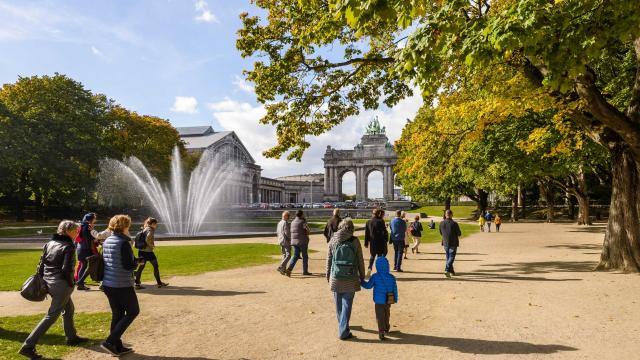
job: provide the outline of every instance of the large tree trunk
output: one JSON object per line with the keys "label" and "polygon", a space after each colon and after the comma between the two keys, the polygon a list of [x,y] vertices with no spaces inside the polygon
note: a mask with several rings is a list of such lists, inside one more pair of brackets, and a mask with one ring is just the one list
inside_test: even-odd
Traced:
{"label": "large tree trunk", "polygon": [[579,204],[578,225],[591,225],[592,223],[590,219],[590,200],[588,195],[586,182],[584,172],[581,170],[577,176],[576,183],[575,196]]}
{"label": "large tree trunk", "polygon": [[486,210],[488,206],[488,196],[489,194],[485,191],[479,188],[478,193],[479,200],[478,203],[478,208],[481,212]]}
{"label": "large tree trunk", "polygon": [[608,224],[605,235],[600,262],[596,269],[601,270],[617,269],[627,272],[640,272],[640,190],[640,166],[634,159],[629,149],[620,145],[615,147],[612,151],[612,192]]}
{"label": "large tree trunk", "polygon": [[447,197],[444,202],[444,208],[443,215],[443,219],[446,219],[446,211],[451,209],[451,197]]}
{"label": "large tree trunk", "polygon": [[517,222],[518,220],[518,203],[519,195],[517,192],[512,195],[512,199],[511,218],[511,222]]}

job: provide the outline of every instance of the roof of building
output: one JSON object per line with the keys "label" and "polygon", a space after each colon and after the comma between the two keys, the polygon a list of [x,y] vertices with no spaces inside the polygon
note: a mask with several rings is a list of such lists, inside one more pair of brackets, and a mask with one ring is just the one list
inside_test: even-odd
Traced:
{"label": "roof of building", "polygon": [[185,136],[181,135],[182,139],[185,143],[185,149],[205,149],[219,141],[233,132],[231,131],[223,131],[221,132],[217,132],[202,136]]}
{"label": "roof of building", "polygon": [[178,127],[176,128],[180,136],[181,137],[202,136],[209,135],[215,133],[215,132],[211,126],[193,126],[189,127]]}
{"label": "roof of building", "polygon": [[278,177],[275,179],[282,181],[312,181],[310,180],[317,181],[324,181],[324,174],[322,173],[314,173],[312,174],[308,174],[292,175],[288,176]]}

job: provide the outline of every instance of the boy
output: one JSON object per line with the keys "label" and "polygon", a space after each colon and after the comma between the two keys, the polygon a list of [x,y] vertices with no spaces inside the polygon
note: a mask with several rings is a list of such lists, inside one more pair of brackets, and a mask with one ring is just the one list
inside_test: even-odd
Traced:
{"label": "boy", "polygon": [[385,340],[385,333],[389,333],[390,329],[390,305],[398,302],[398,293],[396,279],[389,271],[389,263],[385,256],[379,256],[376,260],[376,273],[372,275],[368,281],[362,281],[361,286],[366,289],[373,289],[373,298],[375,305],[375,310],[379,333],[379,340]]}

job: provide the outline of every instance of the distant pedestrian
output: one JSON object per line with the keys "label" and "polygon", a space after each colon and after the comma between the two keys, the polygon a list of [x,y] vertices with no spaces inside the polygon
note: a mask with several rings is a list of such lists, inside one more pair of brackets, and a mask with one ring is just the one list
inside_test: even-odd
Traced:
{"label": "distant pedestrian", "polygon": [[135,289],[145,289],[141,284],[141,276],[147,262],[153,266],[154,270],[154,279],[155,277],[157,287],[160,288],[168,286],[168,283],[162,282],[160,276],[158,260],[154,252],[155,246],[155,230],[156,232],[158,221],[154,218],[150,217],[145,220],[143,226],[142,233],[138,235],[144,238],[144,244],[140,244],[141,246],[138,251],[138,257],[145,261],[139,265],[137,270],[135,273]]}
{"label": "distant pedestrian", "polygon": [[412,247],[411,246],[412,253],[420,254],[419,253],[419,247],[421,240],[421,236],[423,229],[422,225],[420,222],[420,215],[416,215],[414,219],[414,222],[411,223],[409,227],[410,229],[410,233],[413,239],[414,243]]}
{"label": "distant pedestrian", "polygon": [[100,346],[114,356],[120,356],[132,352],[131,348],[124,347],[121,338],[123,334],[139,314],[139,304],[135,290],[133,273],[137,266],[142,260],[134,257],[129,230],[131,223],[130,217],[126,215],[116,215],[110,219],[109,225],[112,235],[106,239],[103,245],[104,270],[103,287],[112,311],[112,317],[109,337]]}
{"label": "distant pedestrian", "polygon": [[370,258],[367,272],[367,276],[371,276],[371,271],[373,267],[376,256],[386,256],[388,252],[388,247],[387,243],[389,236],[385,223],[382,217],[382,209],[373,209],[372,218],[367,221],[365,229],[365,239],[364,246],[370,250]]}
{"label": "distant pedestrian", "polygon": [[279,272],[283,275],[287,274],[287,266],[291,257],[291,229],[289,221],[290,217],[290,213],[287,211],[283,211],[281,219],[277,226],[277,234],[279,245],[281,246],[282,260],[277,270]]}
{"label": "distant pedestrian", "polygon": [[409,225],[409,221],[407,217],[407,213],[403,211],[402,214],[402,218],[405,223],[405,229],[406,229],[405,233],[404,250],[403,248],[404,259],[408,259],[407,255],[409,247],[410,247],[409,243],[411,234],[410,233]]}
{"label": "distant pedestrian", "polygon": [[480,231],[483,232],[485,231],[485,226],[486,220],[484,216],[484,212],[481,212],[481,213],[478,219],[478,223],[480,227]]}
{"label": "distant pedestrian", "polygon": [[402,265],[403,254],[405,243],[405,239],[407,228],[406,222],[402,217],[402,211],[398,210],[396,212],[396,217],[393,218],[390,223],[390,228],[391,232],[390,241],[393,244],[395,256],[394,257],[394,271],[403,272],[401,265]]}
{"label": "distant pedestrian", "polygon": [[63,313],[63,327],[67,345],[78,345],[89,340],[78,336],[74,324],[74,306],[71,296],[74,290],[74,272],[75,258],[73,241],[79,233],[79,224],[65,219],[59,224],[57,232],[45,246],[37,270],[43,278],[46,284],[48,293],[51,297],[51,304],[47,313],[26,339],[19,351],[20,354],[31,359],[39,359],[43,357],[36,352],[36,346],[40,339],[57,320],[59,316]]}
{"label": "distant pedestrian", "polygon": [[389,263],[386,257],[378,257],[376,261],[376,273],[367,281],[365,281],[361,284],[363,288],[368,289],[373,288],[373,298],[375,306],[375,311],[378,328],[379,339],[384,341],[385,335],[390,332],[390,306],[398,302],[398,292],[396,279],[389,271]]}
{"label": "distant pedestrian", "polygon": [[428,225],[428,228],[433,230],[434,228],[435,230],[435,225],[436,225],[434,220],[432,219],[430,219],[430,221]]}
{"label": "distant pedestrian", "polygon": [[491,211],[486,211],[485,215],[484,217],[486,222],[487,232],[491,232],[491,226],[492,218],[493,218],[491,213],[489,212]]}
{"label": "distant pedestrian", "polygon": [[362,250],[359,239],[353,235],[354,229],[354,225],[351,218],[345,218],[339,225],[338,231],[333,235],[328,245],[328,252],[326,266],[326,278],[334,295],[336,310],[336,316],[338,321],[339,339],[346,340],[353,337],[349,324],[355,292],[360,291],[360,284],[364,279],[365,270]]}
{"label": "distant pedestrian", "polygon": [[332,236],[337,230],[339,224],[342,219],[341,220],[340,213],[340,209],[337,208],[333,210],[333,215],[328,221],[325,227],[324,231],[324,235],[328,244]]}
{"label": "distant pedestrian", "polygon": [[494,219],[495,226],[496,228],[496,232],[500,232],[500,229],[502,221],[501,216],[500,218],[499,214],[496,214],[495,218]]}
{"label": "distant pedestrian", "polygon": [[77,290],[90,290],[90,288],[85,285],[86,278],[89,276],[87,258],[98,253],[97,247],[100,241],[105,239],[111,234],[108,230],[98,233],[94,228],[97,217],[95,213],[88,213],[84,215],[80,225],[80,230],[77,237],[75,238],[76,244],[76,252],[78,261],[74,277],[77,283]]}
{"label": "distant pedestrian", "polygon": [[446,257],[445,275],[448,279],[452,275],[456,275],[453,264],[454,264],[455,258],[459,244],[459,238],[461,235],[460,225],[452,219],[453,212],[451,210],[447,210],[446,215],[446,219],[441,222],[439,227],[439,231],[441,235],[442,242],[441,243],[444,248]]}
{"label": "distant pedestrian", "polygon": [[296,217],[291,224],[291,244],[294,249],[294,255],[285,275],[290,276],[292,271],[300,257],[302,257],[303,263],[303,275],[312,275],[308,270],[308,249],[310,230],[302,210],[298,210],[296,213]]}

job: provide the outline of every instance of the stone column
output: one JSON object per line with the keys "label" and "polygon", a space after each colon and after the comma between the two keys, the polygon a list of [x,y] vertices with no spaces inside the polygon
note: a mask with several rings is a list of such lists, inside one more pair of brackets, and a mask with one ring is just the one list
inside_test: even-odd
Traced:
{"label": "stone column", "polygon": [[361,184],[362,170],[363,170],[362,167],[356,167],[355,175],[356,191],[356,200],[359,200],[361,196],[362,190]]}
{"label": "stone column", "polygon": [[329,175],[329,169],[325,167],[324,176],[324,191],[325,195],[327,195],[331,193],[329,186],[330,186]]}

